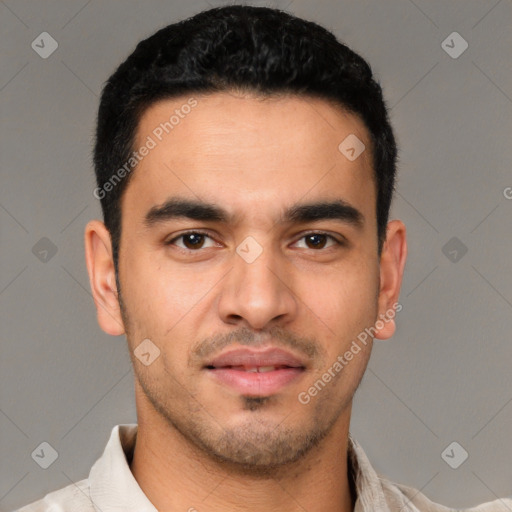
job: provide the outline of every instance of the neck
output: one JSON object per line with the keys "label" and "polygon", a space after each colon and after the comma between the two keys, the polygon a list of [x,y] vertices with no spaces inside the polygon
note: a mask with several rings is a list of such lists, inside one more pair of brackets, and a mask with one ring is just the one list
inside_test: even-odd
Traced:
{"label": "neck", "polygon": [[351,407],[349,405],[326,438],[299,461],[265,475],[242,472],[227,463],[215,461],[190,442],[158,415],[152,415],[149,421],[139,414],[137,439],[131,464],[131,470],[141,489],[156,508],[162,511],[172,510],[221,512],[256,512],[271,510],[283,512],[352,512],[355,497],[349,481],[347,467],[348,431]]}

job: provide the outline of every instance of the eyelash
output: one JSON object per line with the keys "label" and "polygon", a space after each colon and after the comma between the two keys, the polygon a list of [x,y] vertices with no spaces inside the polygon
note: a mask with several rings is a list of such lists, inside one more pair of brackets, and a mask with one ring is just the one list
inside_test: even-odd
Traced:
{"label": "eyelash", "polygon": [[[183,233],[166,242],[165,241],[165,245],[173,245],[175,241],[180,239],[188,235],[193,234],[200,235],[213,239],[208,233],[201,231],[196,230],[192,230]],[[325,236],[335,242],[335,244],[341,247],[346,246],[346,243],[336,238],[328,233],[322,232],[308,232],[299,238],[299,240],[303,240],[302,239],[312,235],[321,235]],[[179,247],[177,248],[187,252],[199,252],[200,248],[196,250],[185,248]],[[319,249],[316,251],[326,250],[333,247],[332,245],[331,247]],[[316,249],[310,249],[314,251]]]}

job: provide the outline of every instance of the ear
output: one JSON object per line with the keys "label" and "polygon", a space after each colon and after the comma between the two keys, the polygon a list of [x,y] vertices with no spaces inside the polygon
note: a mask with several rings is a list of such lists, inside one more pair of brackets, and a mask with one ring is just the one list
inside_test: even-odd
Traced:
{"label": "ear", "polygon": [[100,327],[108,334],[116,336],[124,334],[125,330],[120,309],[115,274],[110,233],[103,223],[97,220],[93,220],[88,223],[85,229],[85,255],[90,284],[97,311],[97,317]]}
{"label": "ear", "polygon": [[388,339],[394,334],[396,327],[394,319],[396,312],[402,310],[401,305],[397,306],[407,254],[406,227],[400,220],[393,220],[388,223],[386,237],[380,259],[380,287],[378,303],[379,314],[376,324],[383,327],[377,329],[375,337],[379,339]]}

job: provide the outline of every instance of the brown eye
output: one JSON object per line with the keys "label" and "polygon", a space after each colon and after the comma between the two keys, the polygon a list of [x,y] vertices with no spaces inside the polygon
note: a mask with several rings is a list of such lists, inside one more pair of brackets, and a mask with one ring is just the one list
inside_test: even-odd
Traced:
{"label": "brown eye", "polygon": [[326,233],[308,233],[299,240],[305,240],[306,248],[311,249],[321,250],[326,248],[326,244],[330,239],[333,243],[329,246],[327,248],[331,247],[334,245],[343,245],[343,243],[335,238],[335,237]]}
{"label": "brown eye", "polygon": [[183,235],[182,238],[185,246],[189,249],[194,249],[201,248],[204,242],[204,235],[195,233],[188,233],[190,234]]}
{"label": "brown eye", "polygon": [[[165,243],[168,245],[175,245],[182,249],[194,251],[195,250],[204,248],[204,244],[206,239],[212,239],[209,235],[205,233],[193,231],[193,232],[182,233],[182,234]],[[179,240],[182,240],[182,245],[176,244],[174,243]]]}
{"label": "brown eye", "polygon": [[322,234],[310,234],[312,235],[308,235],[305,237],[307,245],[308,244],[312,244],[312,248],[319,249],[324,248],[325,245],[327,241],[327,236]]}

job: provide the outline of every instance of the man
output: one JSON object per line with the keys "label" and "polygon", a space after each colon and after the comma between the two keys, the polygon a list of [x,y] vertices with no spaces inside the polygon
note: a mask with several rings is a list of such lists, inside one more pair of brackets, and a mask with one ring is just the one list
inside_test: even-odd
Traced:
{"label": "man", "polygon": [[[367,366],[374,338],[392,337],[407,249],[405,225],[399,220],[387,221],[395,182],[396,147],[381,90],[366,62],[321,27],[273,9],[232,6],[207,11],[161,30],[142,42],[107,82],[100,101],[94,160],[98,185],[94,192],[103,207],[104,222],[90,221],[85,234],[87,268],[101,328],[111,335],[126,334],[134,368],[138,425],[116,425],[102,457],[94,465],[87,479],[50,494],[21,511],[302,511],[315,512],[448,510],[412,488],[392,483],[374,471],[359,444],[349,433],[352,399]],[[512,511],[512,500],[497,500],[472,511]]]}

